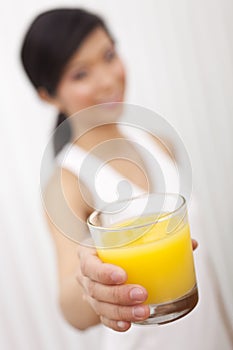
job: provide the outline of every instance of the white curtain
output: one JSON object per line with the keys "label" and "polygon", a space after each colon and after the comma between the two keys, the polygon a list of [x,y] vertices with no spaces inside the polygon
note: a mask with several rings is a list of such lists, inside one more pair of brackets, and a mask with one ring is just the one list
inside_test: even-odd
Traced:
{"label": "white curtain", "polygon": [[[96,10],[106,18],[119,44],[119,49],[125,61],[128,72],[128,94],[127,101],[153,109],[167,119],[179,133],[190,156],[193,170],[194,191],[198,197],[203,229],[200,245],[205,245],[208,250],[217,295],[220,299],[230,301],[224,311],[227,332],[233,330],[233,276],[232,272],[233,260],[233,214],[233,118],[233,2],[229,0],[149,0],[145,1],[105,0],[65,1],[43,0],[39,2],[26,0],[17,1],[9,0],[0,3],[0,48],[1,103],[0,108],[1,121],[0,148],[0,277],[0,349],[39,350],[85,349],[85,339],[81,335],[65,323],[56,304],[57,287],[56,264],[54,247],[43,219],[40,197],[40,162],[50,133],[55,121],[55,111],[40,102],[26,78],[19,63],[19,49],[23,35],[32,18],[40,11],[59,6],[81,6]],[[90,339],[92,330],[85,335]],[[200,235],[193,232],[194,237]]]}

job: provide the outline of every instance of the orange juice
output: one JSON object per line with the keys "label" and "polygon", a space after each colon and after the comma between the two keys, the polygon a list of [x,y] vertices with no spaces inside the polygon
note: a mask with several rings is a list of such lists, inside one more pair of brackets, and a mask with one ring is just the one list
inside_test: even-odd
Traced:
{"label": "orange juice", "polygon": [[[139,284],[145,287],[148,292],[148,298],[146,303],[153,304],[158,304],[177,299],[191,291],[196,283],[191,240],[189,227],[188,223],[173,218],[169,220],[165,219],[149,225],[143,228],[145,233],[143,235],[141,227],[140,236],[136,236],[132,224],[143,225],[148,222],[152,222],[151,217],[144,217],[142,218],[123,222],[114,226],[117,232],[107,232],[103,233],[103,241],[111,241],[111,246],[115,245],[115,247],[109,248],[97,249],[98,254],[102,261],[120,266],[127,272],[128,276],[127,283]],[[131,242],[125,245],[121,245],[121,235],[123,234],[133,238]],[[169,228],[173,219],[180,223],[174,226],[172,232]],[[125,229],[118,236],[117,231],[117,227]]]}

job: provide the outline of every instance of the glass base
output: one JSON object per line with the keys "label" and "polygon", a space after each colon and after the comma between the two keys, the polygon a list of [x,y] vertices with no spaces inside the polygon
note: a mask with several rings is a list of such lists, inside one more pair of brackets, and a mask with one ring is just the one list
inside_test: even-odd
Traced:
{"label": "glass base", "polygon": [[150,315],[148,319],[139,322],[135,322],[135,324],[144,325],[161,324],[165,324],[176,320],[184,316],[190,312],[196,305],[198,301],[198,290],[196,284],[193,289],[188,293],[180,298],[175,300],[160,304],[150,304]]}

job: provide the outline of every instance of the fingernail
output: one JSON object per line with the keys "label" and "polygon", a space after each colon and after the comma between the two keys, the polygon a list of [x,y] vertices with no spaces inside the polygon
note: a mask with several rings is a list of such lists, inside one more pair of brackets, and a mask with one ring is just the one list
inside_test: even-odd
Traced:
{"label": "fingernail", "polygon": [[146,314],[145,311],[144,307],[140,306],[135,307],[133,309],[133,313],[134,317],[138,318],[142,318],[145,317]]}
{"label": "fingernail", "polygon": [[113,273],[112,271],[111,278],[114,283],[121,283],[125,282],[125,276],[124,272],[118,271],[114,271]]}
{"label": "fingernail", "polygon": [[132,300],[139,301],[144,301],[145,299],[145,294],[143,290],[139,288],[133,288],[130,292],[130,297]]}
{"label": "fingernail", "polygon": [[117,324],[118,328],[123,329],[127,328],[128,326],[128,324],[126,322],[122,321],[118,321]]}

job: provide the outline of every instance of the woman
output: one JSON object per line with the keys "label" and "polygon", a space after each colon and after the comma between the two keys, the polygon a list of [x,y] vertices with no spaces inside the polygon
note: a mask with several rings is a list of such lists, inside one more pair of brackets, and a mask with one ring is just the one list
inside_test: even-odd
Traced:
{"label": "woman", "polygon": [[[30,80],[43,100],[55,106],[59,110],[58,125],[67,118],[80,111],[99,104],[109,103],[113,110],[118,107],[113,103],[124,101],[126,79],[124,66],[116,51],[114,40],[102,19],[86,11],[78,9],[59,9],[46,12],[37,17],[31,25],[25,37],[21,52],[22,62]],[[147,292],[142,286],[125,284],[127,277],[125,271],[119,267],[102,263],[98,258],[94,249],[80,247],[60,233],[58,227],[47,217],[57,250],[60,284],[60,303],[64,316],[75,328],[83,330],[101,322],[108,327],[119,332],[124,332],[130,328],[131,322],[145,320],[149,315],[149,307],[143,304],[147,297]],[[106,141],[121,139],[121,146],[114,150],[114,155],[111,167],[142,191],[148,191],[148,181],[142,169],[146,169],[144,162],[130,141],[125,136],[115,123],[103,123],[96,127],[96,121],[90,121],[88,132],[83,132],[86,128],[86,118],[80,118],[78,128],[82,136],[75,141],[75,153],[87,152]],[[77,184],[77,175],[65,164],[62,169],[62,189],[70,208],[79,219],[79,227],[75,227],[76,231],[86,230],[85,221],[93,209],[93,198],[85,202],[82,191],[89,192],[84,178],[81,191]],[[52,192],[52,188],[57,181],[56,176],[47,188],[48,198]],[[129,149],[127,161],[121,159],[122,149]],[[165,157],[169,157],[158,141],[154,140],[156,147],[161,149]],[[61,151],[61,146],[55,141],[55,147],[57,152]],[[107,157],[112,156],[112,149],[107,149]],[[193,241],[194,248],[198,245]],[[116,117],[118,113],[114,114],[110,114]]]}

